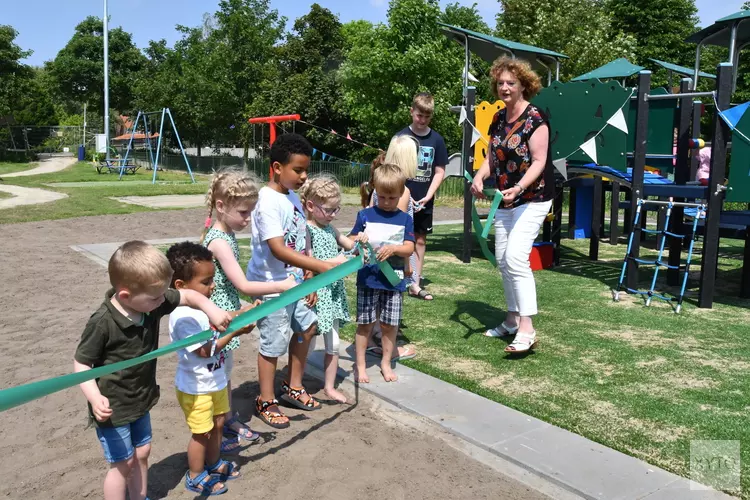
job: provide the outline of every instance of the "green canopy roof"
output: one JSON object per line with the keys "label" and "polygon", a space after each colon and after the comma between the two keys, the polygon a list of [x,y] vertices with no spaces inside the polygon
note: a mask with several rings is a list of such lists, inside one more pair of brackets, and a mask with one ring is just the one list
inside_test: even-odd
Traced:
{"label": "green canopy roof", "polygon": [[552,51],[487,35],[459,27],[438,23],[445,35],[463,46],[468,41],[470,51],[490,63],[504,53],[510,53],[516,57],[533,62],[536,59],[540,59],[547,63],[569,58],[568,56]]}
{"label": "green canopy roof", "polygon": [[750,40],[750,22],[743,22],[750,18],[750,10],[741,10],[741,11],[717,20],[714,24],[699,31],[688,37],[685,41],[691,43],[702,43],[706,45],[729,46],[731,27],[734,23],[738,23],[737,34],[737,44],[739,46]]}
{"label": "green canopy roof", "polygon": [[579,81],[593,79],[618,79],[628,77],[638,73],[646,68],[638,66],[623,58],[619,58],[589,72],[572,79],[572,81]]}
{"label": "green canopy roof", "polygon": [[[690,68],[651,58],[649,60],[670,71],[680,74],[692,77],[694,74],[694,69]],[[699,76],[706,78],[716,79],[715,75],[703,72],[699,72]]]}

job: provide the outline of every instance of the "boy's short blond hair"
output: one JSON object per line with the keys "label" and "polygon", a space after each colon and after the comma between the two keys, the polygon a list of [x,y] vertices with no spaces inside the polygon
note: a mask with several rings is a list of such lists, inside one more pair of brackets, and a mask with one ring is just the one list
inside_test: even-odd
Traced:
{"label": "boy's short blond hair", "polygon": [[139,293],[156,286],[162,286],[170,283],[173,271],[165,254],[154,247],[142,241],[131,241],[120,246],[109,260],[108,269],[111,285],[115,290],[126,289],[133,293]]}
{"label": "boy's short blond hair", "polygon": [[406,182],[406,177],[400,167],[394,164],[386,163],[375,170],[373,176],[374,190],[387,193],[395,193],[403,194]]}
{"label": "boy's short blond hair", "polygon": [[422,92],[414,96],[412,104],[412,108],[423,113],[428,114],[433,114],[434,110],[434,99],[431,93],[426,92]]}

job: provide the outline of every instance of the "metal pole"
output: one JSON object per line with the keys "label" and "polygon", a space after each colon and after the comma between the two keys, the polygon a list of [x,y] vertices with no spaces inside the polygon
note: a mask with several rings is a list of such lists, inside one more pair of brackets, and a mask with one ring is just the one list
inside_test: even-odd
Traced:
{"label": "metal pole", "polygon": [[734,61],[735,52],[737,36],[737,30],[739,22],[735,21],[732,25],[730,35],[729,54],[729,58],[728,63],[733,65]]}
{"label": "metal pole", "polygon": [[658,100],[679,99],[688,97],[693,98],[709,96],[713,96],[715,94],[714,91],[708,91],[706,92],[682,92],[670,94],[649,95],[645,98],[649,101],[654,100]]}
{"label": "metal pole", "polygon": [[696,51],[696,55],[694,68],[693,81],[692,90],[696,90],[700,71],[700,64],[701,48],[703,43],[702,41],[697,44]]}
{"label": "metal pole", "polygon": [[185,152],[178,132],[170,110],[166,107],[166,111],[168,115],[179,146],[189,174],[193,183],[195,183],[195,179],[189,163]]}
{"label": "metal pole", "polygon": [[719,225],[722,205],[724,196],[718,186],[724,183],[726,172],[726,162],[727,142],[730,136],[730,131],[725,121],[719,118],[719,112],[728,108],[730,103],[732,79],[732,63],[723,63],[718,66],[716,87],[717,91],[716,99],[717,105],[713,122],[712,147],[708,193],[707,213],[704,225],[704,240],[702,252],[699,300],[697,306],[701,308],[712,308],[718,261],[718,251],[720,235]]}
{"label": "metal pole", "polygon": [[[650,91],[651,77],[651,71],[644,70],[639,73],[638,80],[638,88],[636,110],[636,124],[631,188],[631,215],[638,212],[638,200],[645,197],[643,192],[644,182],[644,175],[648,134],[649,108],[646,98]],[[638,263],[633,259],[627,259],[627,287],[631,289],[637,289],[637,281]],[[629,255],[634,258],[638,258],[640,254],[640,233],[635,225],[631,229],[632,233],[639,232],[632,240],[632,244]]]}
{"label": "metal pole", "polygon": [[161,147],[162,142],[163,134],[164,123],[166,115],[166,109],[168,108],[163,108],[162,113],[161,121],[159,131],[159,135],[157,143],[157,149],[156,154],[154,158],[153,169],[153,173],[152,184],[155,184],[157,173],[158,164]]}
{"label": "metal pole", "polygon": [[108,56],[108,47],[109,43],[108,36],[108,11],[107,0],[104,0],[104,17],[103,21],[104,49],[104,103],[104,129],[106,148],[106,160],[110,161],[110,141],[109,118],[109,70],[108,65],[109,61]]}
{"label": "metal pole", "polygon": [[86,140],[86,135],[87,117],[86,112],[87,114],[87,103],[84,103],[84,112],[83,133],[83,139],[82,143],[85,148]]}
{"label": "metal pole", "polygon": [[[472,124],[475,122],[475,111],[474,106],[476,99],[476,87],[466,87],[464,103],[467,117],[463,124],[463,136],[461,153],[462,155],[462,170],[469,173],[473,176],[473,147],[471,143],[473,132]],[[465,263],[470,263],[472,250],[472,208],[473,202],[469,182],[464,182],[464,210],[463,214],[464,226],[462,252],[461,260]]]}
{"label": "metal pole", "polygon": [[559,81],[560,77],[560,63],[559,59],[556,59],[556,78],[555,76],[556,81]]}

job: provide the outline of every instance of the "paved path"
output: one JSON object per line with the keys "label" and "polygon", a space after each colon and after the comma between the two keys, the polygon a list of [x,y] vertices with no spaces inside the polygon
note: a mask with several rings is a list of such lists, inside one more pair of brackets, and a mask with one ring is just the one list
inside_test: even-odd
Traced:
{"label": "paved path", "polygon": [[60,171],[71,166],[77,162],[77,158],[70,156],[50,156],[39,161],[39,166],[29,170],[5,174],[2,175],[3,178],[7,178],[27,176],[38,175]]}
{"label": "paved path", "polygon": [[[471,448],[504,461],[514,478],[535,489],[556,498],[676,500],[732,499],[728,495],[708,488],[568,431],[527,415],[433,377],[399,364],[395,367],[400,380],[396,383],[385,383],[379,371],[379,358],[368,357],[368,372],[371,383],[355,386],[353,380],[354,346],[341,340],[339,374],[350,393],[363,390],[406,412],[429,420],[463,441]],[[104,243],[72,247],[104,267],[119,243]],[[323,367],[322,339],[316,338],[317,346],[308,359],[308,373],[320,377]],[[149,241],[153,244],[165,244],[195,238],[173,238]],[[466,451],[474,457],[478,452]],[[447,220],[442,223],[458,222]]]}
{"label": "paved path", "polygon": [[14,196],[11,198],[0,199],[0,209],[16,207],[17,206],[47,203],[68,197],[67,194],[58,192],[45,190],[37,188],[30,188],[0,183],[0,191],[9,193]]}

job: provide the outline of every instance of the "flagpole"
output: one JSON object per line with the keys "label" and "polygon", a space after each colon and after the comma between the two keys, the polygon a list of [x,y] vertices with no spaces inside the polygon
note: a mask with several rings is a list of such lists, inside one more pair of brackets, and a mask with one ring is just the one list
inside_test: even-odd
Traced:
{"label": "flagpole", "polygon": [[110,141],[109,118],[109,81],[108,58],[108,47],[109,43],[108,36],[108,7],[107,0],[104,0],[104,14],[103,25],[104,61],[104,130],[106,146],[106,160],[110,161]]}

